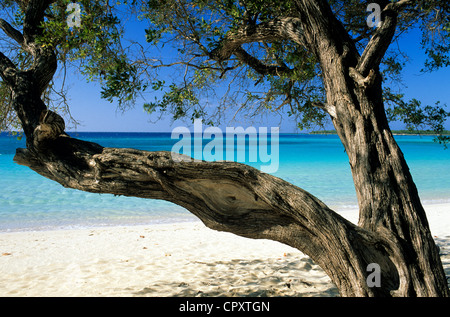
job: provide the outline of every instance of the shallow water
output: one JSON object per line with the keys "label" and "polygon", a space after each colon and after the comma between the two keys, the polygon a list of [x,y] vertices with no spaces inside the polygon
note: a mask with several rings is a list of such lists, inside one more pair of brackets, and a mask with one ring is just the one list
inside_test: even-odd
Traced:
{"label": "shallow water", "polygon": [[[0,231],[32,230],[97,226],[161,223],[187,221],[196,219],[183,208],[169,202],[127,197],[118,197],[107,194],[93,194],[65,188],[54,182],[44,178],[27,168],[14,163],[13,159],[16,148],[25,146],[25,142],[3,133],[0,136]],[[352,209],[358,206],[347,157],[343,147],[336,135],[279,134],[278,156],[273,143],[275,139],[268,138],[268,148],[266,154],[270,156],[271,162],[261,162],[259,154],[256,163],[249,155],[249,150],[255,150],[248,142],[241,148],[234,148],[235,160],[239,161],[237,153],[245,152],[246,156],[245,163],[260,168],[274,162],[278,158],[278,170],[272,174],[280,177],[310,192],[336,210]],[[450,149],[445,150],[443,146],[433,142],[433,136],[397,136],[396,138],[407,160],[422,199],[423,203],[450,203]],[[71,133],[74,137],[95,142],[108,147],[125,147],[151,151],[170,150],[182,139],[171,139],[171,133]],[[204,139],[203,143],[194,147],[195,141],[192,137],[192,155],[198,155],[212,139]],[[227,148],[225,139],[223,144],[224,160]],[[257,137],[258,151],[261,144]],[[211,151],[215,156],[219,152]]]}

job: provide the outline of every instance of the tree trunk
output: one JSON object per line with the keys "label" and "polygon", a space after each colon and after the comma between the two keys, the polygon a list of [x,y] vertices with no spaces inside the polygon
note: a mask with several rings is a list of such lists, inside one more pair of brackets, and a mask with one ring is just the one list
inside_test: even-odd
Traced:
{"label": "tree trunk", "polygon": [[[390,42],[395,30],[397,15],[394,11],[386,11],[383,24],[360,57],[350,38],[324,1],[315,2],[303,1],[300,4],[306,23],[306,35],[311,46],[315,48],[322,68],[325,88],[327,92],[327,108],[348,155],[360,209],[359,226],[376,234],[387,234],[395,246],[388,255],[396,267],[400,281],[395,294],[402,296],[448,296],[448,289],[438,250],[432,237],[423,207],[405,159],[390,130],[386,116],[382,96],[382,79],[377,67]],[[317,16],[326,17],[318,21]]]}
{"label": "tree trunk", "polygon": [[[390,296],[390,291],[398,289],[400,281],[399,274],[391,257],[398,250],[391,236],[384,232],[376,234],[352,224],[331,210],[316,198],[299,188],[280,179],[242,164],[227,162],[174,162],[170,152],[150,152],[127,149],[103,148],[94,144],[77,140],[66,136],[61,136],[43,145],[38,153],[25,149],[18,149],[15,159],[19,164],[26,165],[42,175],[69,187],[86,191],[167,200],[184,207],[201,219],[206,226],[215,230],[231,232],[244,237],[276,240],[296,248],[308,255],[323,268],[337,286],[343,296]],[[367,266],[372,262],[380,265],[383,278],[381,288],[371,288],[366,284]]]}
{"label": "tree trunk", "polygon": [[[17,149],[15,161],[64,186],[85,191],[166,200],[184,207],[202,220],[205,225],[215,230],[226,231],[250,238],[261,238],[275,240],[296,248],[308,255],[328,274],[343,296],[448,296],[448,289],[442,265],[414,184],[403,156],[390,131],[385,116],[381,95],[381,80],[377,67],[370,67],[378,55],[369,53],[360,57],[340,24],[336,21],[326,1],[298,1],[300,17],[307,42],[318,57],[322,67],[328,103],[325,107],[330,115],[348,154],[360,207],[359,227],[338,215],[315,197],[294,185],[245,165],[231,162],[199,162],[192,160],[173,160],[171,152],[151,152],[128,149],[105,148],[97,144],[74,139],[64,134],[64,121],[56,114],[47,110],[40,97],[46,85],[56,69],[56,58],[53,51],[33,45],[29,48],[36,60],[34,67],[26,71],[19,70],[0,52],[0,75],[14,93],[13,104],[22,123],[27,140],[27,149]],[[39,9],[43,2],[35,0],[28,3],[26,23],[42,20],[45,6]],[[381,286],[367,283],[368,269],[373,264],[379,265]],[[24,27],[24,36],[30,44],[38,28]],[[381,47],[374,42],[375,53]]]}
{"label": "tree trunk", "polygon": [[[336,103],[336,117],[333,121],[348,155],[360,209],[359,226],[374,233],[388,232],[398,249],[389,256],[396,265],[401,277],[398,292],[403,296],[438,296],[446,294],[447,288],[446,281],[438,251],[431,234],[424,209],[420,201],[419,195],[403,155],[390,130],[383,107],[380,75],[377,71],[375,83],[370,87],[360,87],[350,81],[347,86],[349,93],[346,97],[351,101],[344,104]],[[342,112],[347,113],[343,117]]]}

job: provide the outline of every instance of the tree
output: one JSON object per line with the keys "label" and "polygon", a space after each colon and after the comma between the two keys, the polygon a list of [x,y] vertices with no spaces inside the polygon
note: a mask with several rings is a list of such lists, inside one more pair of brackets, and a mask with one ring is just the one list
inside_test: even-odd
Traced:
{"label": "tree", "polygon": [[[375,1],[380,7],[382,25],[375,29],[367,27],[367,2],[311,0],[273,1],[245,0],[240,1],[180,0],[132,2],[152,24],[147,31],[147,41],[156,44],[170,34],[180,43],[179,52],[184,58],[173,66],[182,66],[193,75],[167,87],[163,81],[143,82],[138,70],[155,70],[168,64],[148,58],[129,59],[120,46],[120,31],[107,36],[111,30],[120,30],[107,2],[81,1],[92,27],[89,32],[64,27],[67,1],[21,1],[3,1],[3,6],[18,9],[21,32],[2,18],[0,25],[5,34],[16,43],[27,57],[27,67],[0,52],[0,75],[10,94],[10,101],[22,125],[27,141],[27,149],[17,149],[15,161],[67,187],[93,192],[167,200],[184,207],[198,217],[210,228],[252,238],[273,239],[297,248],[312,258],[328,274],[343,296],[448,296],[449,292],[438,250],[431,235],[424,209],[405,160],[390,130],[386,113],[416,124],[433,122],[437,131],[447,114],[440,106],[420,111],[420,103],[403,102],[401,96],[383,88],[383,80],[402,66],[386,53],[398,30],[403,31],[410,25],[423,21],[424,30],[439,30],[443,39],[448,41],[449,7],[447,1]],[[150,87],[166,90],[163,99],[146,105],[149,111],[171,107],[175,116],[187,115],[190,110],[194,118],[202,116],[198,93],[206,90],[205,77],[217,82],[235,71],[244,70],[247,78],[266,90],[263,94],[248,93],[242,107],[250,100],[256,100],[266,107],[289,106],[304,125],[309,120],[321,121],[330,118],[348,154],[360,209],[359,224],[355,225],[340,216],[311,194],[278,178],[242,164],[229,162],[174,161],[169,152],[149,152],[130,149],[105,148],[100,145],[71,138],[64,133],[64,119],[49,109],[42,98],[61,60],[65,61],[71,53],[74,59],[80,58],[88,75],[100,78],[104,84],[103,97],[126,102],[132,101],[135,94]],[[429,69],[446,66],[448,46],[430,46]],[[374,263],[382,275],[380,288],[366,282]],[[424,46],[435,42],[425,37]]]}

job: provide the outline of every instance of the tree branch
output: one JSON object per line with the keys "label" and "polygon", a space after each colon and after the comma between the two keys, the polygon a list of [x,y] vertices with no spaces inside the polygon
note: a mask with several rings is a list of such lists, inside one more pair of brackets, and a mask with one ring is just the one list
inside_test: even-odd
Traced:
{"label": "tree branch", "polygon": [[376,77],[376,72],[372,69],[370,69],[369,74],[365,77],[363,77],[359,71],[352,67],[350,67],[349,70],[349,74],[356,83],[361,87],[365,89],[373,85],[375,81]]}
{"label": "tree branch", "polygon": [[302,33],[300,26],[300,19],[296,18],[289,17],[285,18],[275,19],[273,21],[261,23],[256,25],[247,25],[236,31],[230,32],[227,35],[217,48],[209,54],[210,58],[217,61],[223,61],[229,59],[242,44],[265,41],[266,42],[278,41],[281,39],[286,39],[291,40],[301,45],[304,44]]}
{"label": "tree branch", "polygon": [[261,75],[275,75],[279,76],[285,74],[283,75],[288,75],[294,71],[286,66],[267,65],[263,63],[258,59],[248,53],[240,47],[239,47],[234,50],[234,54],[240,62],[245,63]]}
{"label": "tree branch", "polygon": [[23,36],[25,40],[22,46],[25,46],[25,49],[33,55],[34,59],[33,67],[29,70],[34,78],[35,87],[40,95],[45,90],[52,78],[57,68],[57,60],[55,52],[50,48],[46,48],[36,45],[35,41],[36,37],[42,33],[40,25],[44,18],[45,11],[54,0],[31,0],[26,3],[21,4],[26,5],[25,16],[23,26]]}
{"label": "tree branch", "polygon": [[23,46],[24,42],[24,38],[21,32],[20,32],[13,27],[6,21],[4,19],[0,19],[0,28],[4,31],[7,36],[14,40],[19,44],[22,46]]}
{"label": "tree branch", "polygon": [[279,41],[280,39],[291,40],[300,45],[304,45],[304,41],[300,24],[300,19],[296,18],[288,17],[286,18],[274,19],[273,21],[261,23],[256,25],[252,24],[246,25],[237,31],[229,32],[225,38],[220,44],[219,47],[209,53],[209,57],[213,60],[220,62],[224,61],[230,58],[233,54],[237,57],[239,61],[246,64],[252,68],[258,73],[262,75],[277,75],[288,74],[293,71],[284,65],[280,66],[270,65],[266,65],[258,59],[251,55],[242,48],[242,44],[257,42],[270,42]]}
{"label": "tree branch", "polygon": [[41,34],[42,30],[40,27],[40,23],[43,21],[44,17],[45,11],[50,5],[55,0],[31,0],[23,3],[26,5],[24,22],[23,25],[23,36],[26,42],[26,44],[33,43],[37,35]]}
{"label": "tree branch", "polygon": [[16,86],[15,85],[15,76],[17,71],[16,67],[12,61],[6,56],[1,52],[0,53],[0,77],[12,87]]}
{"label": "tree branch", "polygon": [[385,10],[391,10],[391,9],[398,12],[399,13],[405,6],[416,3],[418,2],[414,0],[400,0],[396,2],[391,2],[386,6]]}
{"label": "tree branch", "polygon": [[336,107],[327,103],[325,104],[321,102],[312,102],[312,106],[319,108],[327,112],[332,118],[336,118]]}
{"label": "tree branch", "polygon": [[[346,221],[332,211],[316,198],[301,189],[273,176],[262,173],[251,167],[243,164],[230,162],[198,162],[188,157],[170,152],[150,152],[131,149],[104,148],[94,143],[82,141],[62,135],[54,140],[44,139],[39,147],[45,155],[24,149],[18,149],[14,160],[19,164],[28,166],[40,174],[65,186],[89,192],[102,193],[168,200],[185,207],[205,222],[208,226],[224,230],[226,225],[231,225],[243,235],[255,238],[265,234],[254,224],[238,220],[246,218],[261,221],[260,225],[266,230],[270,220],[264,226],[262,222],[284,213],[286,223],[289,216],[303,222],[306,228],[306,218],[325,221],[330,217],[349,225]],[[311,227],[308,232],[315,230]]]}
{"label": "tree branch", "polygon": [[357,65],[356,70],[364,77],[368,76],[370,70],[378,67],[387,50],[390,45],[395,34],[397,23],[398,11],[411,2],[407,0],[403,0],[395,3],[391,3],[388,1],[382,1],[386,5],[382,11],[382,23],[370,40],[365,49]]}
{"label": "tree branch", "polygon": [[[43,140],[38,152],[19,148],[14,159],[19,164],[28,166],[40,174],[58,182],[64,186],[90,192],[168,200],[185,208],[201,219],[206,226],[215,230],[231,232],[244,237],[280,241],[298,249],[307,254],[326,271],[337,285],[344,282],[341,276],[336,276],[336,265],[345,271],[351,266],[363,285],[365,282],[365,264],[351,262],[355,252],[366,252],[366,260],[381,263],[376,258],[382,254],[386,242],[374,234],[360,228],[346,220],[331,210],[318,199],[307,192],[274,176],[263,173],[247,165],[231,162],[198,162],[184,156],[176,156],[169,152],[150,152],[131,149],[104,148],[96,144],[75,139],[62,135],[54,140]],[[387,273],[392,271],[392,262],[383,262]],[[375,244],[379,245],[378,249],[372,248]]]}

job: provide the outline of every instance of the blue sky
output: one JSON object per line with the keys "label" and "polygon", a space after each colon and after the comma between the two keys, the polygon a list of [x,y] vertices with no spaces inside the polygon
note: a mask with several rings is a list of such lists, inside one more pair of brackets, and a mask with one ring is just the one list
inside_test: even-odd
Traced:
{"label": "blue sky", "polygon": [[[74,74],[70,77],[69,84],[70,88],[69,95],[69,103],[72,116],[81,123],[76,127],[76,131],[127,132],[169,132],[177,126],[185,126],[187,122],[179,121],[172,123],[170,118],[161,120],[155,123],[156,117],[150,115],[144,111],[142,106],[145,101],[137,101],[135,108],[122,113],[114,104],[100,98],[100,86],[95,83],[88,83],[79,75]],[[409,32],[400,43],[402,50],[408,54],[410,58],[403,72],[403,91],[407,100],[415,98],[421,101],[423,105],[432,105],[439,100],[443,104],[447,104],[450,112],[450,67],[431,73],[424,74],[420,72],[426,57],[420,46],[420,32]],[[256,122],[235,124],[231,125],[241,125],[245,127],[250,125],[272,127],[279,126],[282,133],[294,133],[299,132],[293,119],[287,117],[280,123],[279,115],[274,115]],[[133,38],[144,38],[145,33],[142,25],[132,23]],[[391,128],[398,129],[405,128],[400,124],[393,124]],[[446,129],[450,130],[450,122],[446,121]]]}

